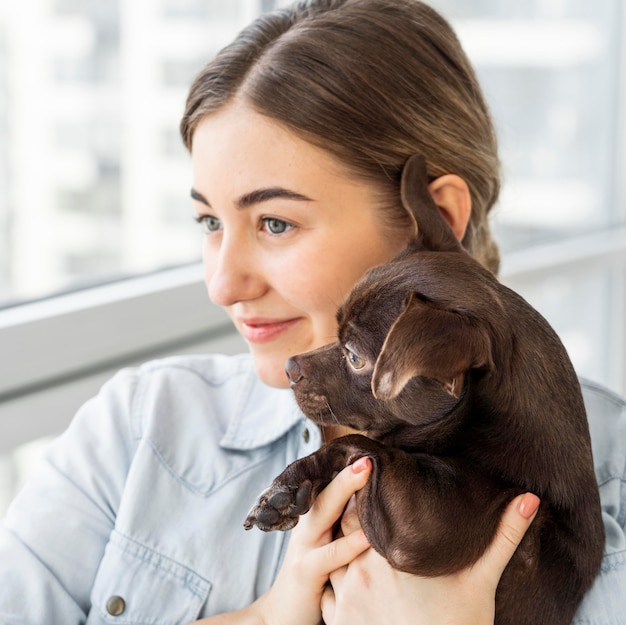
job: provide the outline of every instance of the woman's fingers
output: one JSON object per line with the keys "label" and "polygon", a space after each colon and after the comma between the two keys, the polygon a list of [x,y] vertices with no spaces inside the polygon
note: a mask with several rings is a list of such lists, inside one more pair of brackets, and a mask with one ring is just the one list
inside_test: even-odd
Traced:
{"label": "woman's fingers", "polygon": [[346,565],[371,546],[362,530],[358,529],[347,536],[334,537],[334,531],[347,503],[354,494],[366,484],[371,472],[372,464],[369,458],[363,457],[341,471],[318,496],[309,512],[303,516],[293,532],[285,561],[299,570],[305,567],[310,576],[324,583],[331,572]]}
{"label": "woman's fingers", "polygon": [[311,561],[311,565],[318,570],[324,571],[326,576],[350,563],[363,552],[370,547],[370,543],[362,530],[357,530],[349,535],[335,539],[317,550],[312,556]]}
{"label": "woman's fingers", "polygon": [[[323,592],[320,604],[321,611],[324,624],[331,625],[335,622],[336,602],[336,598],[331,578],[331,583],[327,584]],[[347,571],[347,565],[335,571],[331,576],[335,581],[336,584],[340,583]]]}
{"label": "woman's fingers", "polygon": [[349,500],[343,513],[341,519],[341,532],[343,535],[347,535],[361,528],[360,522],[356,506],[356,498],[354,494]]}
{"label": "woman's fingers", "polygon": [[499,527],[495,537],[488,549],[475,566],[482,570],[486,577],[494,582],[496,586],[504,570],[534,519],[537,513],[540,502],[538,497],[530,493],[525,493],[512,500],[507,507],[500,521]]}
{"label": "woman's fingers", "polygon": [[[362,458],[340,472],[319,495],[308,513],[304,515],[293,531],[284,561],[276,580],[270,590],[255,603],[257,612],[263,616],[262,622],[290,622],[297,613],[299,622],[319,622],[321,614],[321,600],[331,573],[351,562],[371,545],[361,529],[333,541],[333,532],[347,502],[354,493],[365,485],[371,472],[371,461],[367,458]],[[265,616],[270,615],[269,621]]]}
{"label": "woman's fingers", "polygon": [[312,540],[316,541],[327,534],[333,527],[342,514],[350,498],[368,482],[372,467],[371,459],[362,456],[351,465],[343,469],[320,494],[309,512],[302,519],[301,523],[306,524],[307,532]]}
{"label": "woman's fingers", "polygon": [[407,623],[420,624],[449,623],[475,625],[483,625],[494,622],[496,589],[502,573],[537,513],[539,499],[530,493],[514,498],[505,510],[495,537],[487,551],[475,564],[453,574],[439,577],[422,577],[400,572],[390,567],[386,561],[371,548],[347,565],[330,573],[331,588],[325,587],[321,599],[322,616],[329,625],[370,622],[375,623]]}

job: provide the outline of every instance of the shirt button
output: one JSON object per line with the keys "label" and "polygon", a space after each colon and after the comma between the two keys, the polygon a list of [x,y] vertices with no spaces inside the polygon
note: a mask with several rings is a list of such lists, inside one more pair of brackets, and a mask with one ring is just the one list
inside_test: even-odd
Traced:
{"label": "shirt button", "polygon": [[113,616],[119,616],[124,612],[125,608],[125,602],[123,598],[119,596],[111,596],[107,602],[106,607],[108,613]]}
{"label": "shirt button", "polygon": [[305,443],[308,443],[310,439],[310,433],[308,429],[309,428],[305,428],[302,435],[303,439]]}

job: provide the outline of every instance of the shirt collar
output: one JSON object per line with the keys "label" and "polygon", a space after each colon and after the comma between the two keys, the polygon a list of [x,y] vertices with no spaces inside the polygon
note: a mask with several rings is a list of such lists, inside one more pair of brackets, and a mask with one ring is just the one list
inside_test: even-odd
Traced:
{"label": "shirt collar", "polygon": [[229,421],[228,429],[219,444],[224,448],[235,450],[248,450],[264,446],[275,441],[281,437],[295,425],[306,420],[305,416],[300,410],[290,389],[279,389],[267,386],[259,380],[253,369],[247,371],[239,389],[239,397],[233,414]]}

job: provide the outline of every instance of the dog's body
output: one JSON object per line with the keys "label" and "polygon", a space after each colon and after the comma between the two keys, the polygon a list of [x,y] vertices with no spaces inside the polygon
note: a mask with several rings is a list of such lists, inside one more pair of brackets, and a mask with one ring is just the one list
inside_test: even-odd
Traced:
{"label": "dog's body", "polygon": [[423,159],[415,158],[408,161],[402,180],[403,203],[420,228],[415,243],[396,259],[365,274],[339,310],[339,342],[289,360],[286,368],[302,411],[319,425],[342,424],[368,433],[368,437],[357,434],[335,439],[317,452],[290,465],[261,496],[245,522],[248,528],[255,524],[264,530],[290,529],[337,472],[361,456],[370,456],[373,466],[372,477],[356,497],[360,522],[373,547],[398,569],[428,577],[455,572],[477,560],[493,538],[505,506],[515,495],[529,491],[541,497],[540,511],[502,577],[496,597],[496,625],[567,625],[598,571],[604,542],[598,491],[594,475],[588,427],[579,383],[563,346],[546,321],[520,297],[505,286],[462,249],[429,195]]}

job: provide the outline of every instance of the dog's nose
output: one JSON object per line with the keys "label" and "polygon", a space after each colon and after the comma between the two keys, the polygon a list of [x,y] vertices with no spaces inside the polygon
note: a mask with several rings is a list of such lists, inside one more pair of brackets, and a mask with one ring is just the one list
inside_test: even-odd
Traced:
{"label": "dog's nose", "polygon": [[295,357],[290,357],[286,362],[285,366],[285,370],[291,384],[295,384],[300,381],[303,377],[298,359]]}

